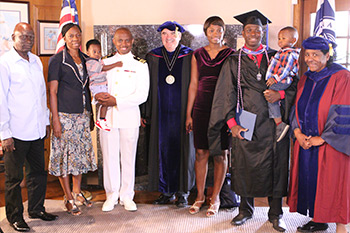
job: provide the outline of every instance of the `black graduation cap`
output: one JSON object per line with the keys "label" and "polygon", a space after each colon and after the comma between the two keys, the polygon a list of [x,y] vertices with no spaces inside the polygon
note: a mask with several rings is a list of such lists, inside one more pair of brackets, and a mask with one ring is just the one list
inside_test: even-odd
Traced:
{"label": "black graduation cap", "polygon": [[272,22],[260,12],[257,10],[252,10],[254,11],[247,12],[240,15],[234,16],[234,18],[243,24],[243,28],[248,24],[252,24],[262,26]]}

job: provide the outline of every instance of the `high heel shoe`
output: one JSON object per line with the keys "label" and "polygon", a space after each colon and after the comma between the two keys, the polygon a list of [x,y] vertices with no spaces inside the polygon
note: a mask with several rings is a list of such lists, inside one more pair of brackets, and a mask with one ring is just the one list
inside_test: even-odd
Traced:
{"label": "high heel shoe", "polygon": [[189,213],[193,215],[199,213],[200,209],[201,209],[204,202],[205,202],[205,197],[204,200],[200,201],[195,201],[193,205],[189,208]]}
{"label": "high heel shoe", "polygon": [[92,203],[88,200],[87,199],[83,194],[82,192],[81,192],[77,194],[73,192],[72,191],[72,195],[74,199],[76,205],[84,205],[88,207],[91,207],[92,205]]}
{"label": "high heel shoe", "polygon": [[68,212],[68,213],[73,215],[76,216],[81,215],[81,211],[80,210],[75,203],[74,200],[68,200],[67,201],[66,196],[64,196],[64,210]]}
{"label": "high heel shoe", "polygon": [[217,215],[220,205],[220,202],[215,202],[217,203],[212,204],[214,203],[210,203],[210,206],[207,211],[206,214],[207,217],[213,217]]}

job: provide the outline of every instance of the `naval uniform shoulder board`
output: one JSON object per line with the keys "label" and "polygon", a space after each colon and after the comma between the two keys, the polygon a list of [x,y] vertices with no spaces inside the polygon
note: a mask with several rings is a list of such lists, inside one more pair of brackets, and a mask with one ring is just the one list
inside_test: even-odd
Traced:
{"label": "naval uniform shoulder board", "polygon": [[136,56],[133,57],[133,58],[138,61],[142,63],[145,63],[146,61],[146,60]]}

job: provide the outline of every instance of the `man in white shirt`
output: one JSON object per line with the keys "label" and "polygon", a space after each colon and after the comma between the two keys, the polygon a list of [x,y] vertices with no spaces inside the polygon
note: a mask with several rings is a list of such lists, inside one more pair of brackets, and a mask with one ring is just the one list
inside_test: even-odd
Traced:
{"label": "man in white shirt", "polygon": [[126,28],[119,28],[115,33],[113,40],[114,45],[116,46],[117,52],[114,56],[104,60],[105,65],[107,65],[121,61],[124,66],[113,68],[107,72],[108,89],[109,95],[106,96],[102,93],[94,95],[101,105],[109,106],[107,112],[106,119],[111,128],[111,132],[101,131],[101,144],[103,156],[103,170],[104,186],[106,193],[107,199],[103,205],[102,211],[109,211],[113,210],[119,199],[120,204],[128,211],[136,211],[137,207],[133,200],[134,194],[135,172],[135,165],[137,142],[139,134],[140,118],[140,114],[139,105],[146,101],[149,89],[149,74],[148,67],[144,60],[136,57],[131,53],[132,45],[134,40],[130,31]]}
{"label": "man in white shirt", "polygon": [[39,218],[46,221],[56,220],[58,216],[50,214],[45,211],[44,204],[46,190],[47,174],[45,170],[44,147],[44,138],[49,135],[50,130],[49,111],[47,107],[46,90],[42,64],[39,58],[30,52],[34,43],[34,33],[32,27],[26,23],[19,23],[15,27],[12,39],[14,41],[13,48],[0,58],[0,136],[4,153],[5,175],[5,205],[7,218],[11,226],[18,231],[29,231],[30,229],[23,218],[23,208],[20,183],[23,179],[23,166],[26,162],[26,180],[28,192],[28,213],[30,218]]}

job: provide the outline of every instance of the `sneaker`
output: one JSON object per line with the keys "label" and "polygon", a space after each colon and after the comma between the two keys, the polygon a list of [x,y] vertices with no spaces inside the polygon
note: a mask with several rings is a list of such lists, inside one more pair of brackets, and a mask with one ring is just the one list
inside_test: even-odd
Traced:
{"label": "sneaker", "polygon": [[107,199],[104,203],[102,207],[102,211],[104,212],[108,212],[113,210],[115,205],[119,204],[118,203],[118,201],[116,201],[112,198],[107,198]]}
{"label": "sneaker", "polygon": [[276,130],[276,134],[277,142],[281,141],[284,138],[288,131],[290,126],[283,122],[281,122],[278,126],[277,124]]}
{"label": "sneaker", "polygon": [[124,205],[125,210],[132,212],[133,212],[137,211],[137,207],[135,202],[133,200],[127,199],[123,201],[120,201],[120,203],[123,207]]}
{"label": "sneaker", "polygon": [[111,130],[109,126],[108,127],[106,119],[99,119],[101,120],[97,120],[95,123],[96,127],[102,130],[109,131]]}

